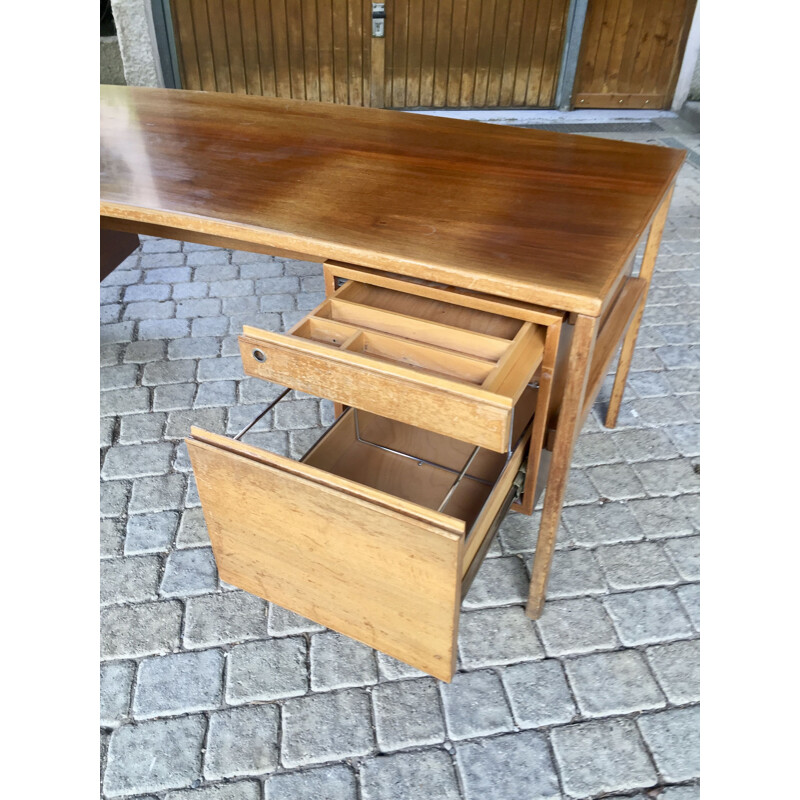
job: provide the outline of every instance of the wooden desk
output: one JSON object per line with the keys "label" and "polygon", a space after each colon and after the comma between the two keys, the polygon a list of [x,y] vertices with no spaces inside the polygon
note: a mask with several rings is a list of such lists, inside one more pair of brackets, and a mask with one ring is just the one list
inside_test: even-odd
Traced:
{"label": "wooden desk", "polygon": [[[620,343],[622,348],[606,423],[615,426],[674,183],[685,152],[663,148],[388,111],[236,95],[102,86],[101,121],[101,227],[323,262],[328,300],[284,336],[246,328],[240,342],[246,373],[335,400],[340,416],[330,433],[298,463],[229,439],[193,429],[189,447],[220,573],[227,580],[448,680],[454,668],[460,602],[509,504],[529,515],[540,489],[547,484],[526,613],[536,619],[542,610],[574,442]],[[420,458],[414,476],[387,453],[404,449]],[[632,276],[634,251],[646,235],[645,256],[637,278]],[[364,456],[365,431],[384,444]]]}

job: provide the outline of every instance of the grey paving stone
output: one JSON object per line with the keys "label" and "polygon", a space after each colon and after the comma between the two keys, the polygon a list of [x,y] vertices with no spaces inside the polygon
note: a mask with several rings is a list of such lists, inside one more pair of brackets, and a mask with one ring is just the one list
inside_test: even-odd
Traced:
{"label": "grey paving stone", "polygon": [[250,279],[216,280],[210,282],[209,291],[210,295],[217,297],[228,297],[252,295],[254,291],[254,281]]}
{"label": "grey paving stone", "polygon": [[[195,277],[200,280],[209,280],[214,279],[219,280],[236,277],[237,269],[229,264],[230,251],[222,249],[211,249],[199,251],[192,251],[186,255],[186,265],[202,268],[195,271]],[[212,269],[201,269],[208,266]]]}
{"label": "grey paving stone", "polygon": [[229,322],[228,317],[215,317],[213,318],[198,318],[192,321],[191,326],[191,337],[214,337],[223,336],[228,332]]}
{"label": "grey paving stone", "polygon": [[186,509],[181,516],[180,523],[177,534],[176,543],[176,547],[180,548],[206,546],[210,544],[208,532],[201,507],[192,509]]}
{"label": "grey paving stone", "polygon": [[605,503],[575,508],[565,508],[562,513],[562,519],[572,542],[579,545],[590,545],[640,540],[644,535],[628,504],[618,503]]}
{"label": "grey paving stone", "polygon": [[376,652],[377,657],[379,676],[382,681],[391,681],[409,678],[426,677],[426,673],[392,657],[380,652]]}
{"label": "grey paving stone", "polygon": [[167,653],[176,648],[180,634],[182,611],[181,605],[177,601],[143,603],[131,606],[112,606],[101,610],[101,658],[109,660]]}
{"label": "grey paving stone", "polygon": [[139,262],[141,267],[148,270],[145,280],[151,275],[156,275],[151,282],[155,282],[159,279],[169,283],[182,279],[177,277],[173,278],[166,273],[177,275],[179,271],[172,269],[165,269],[177,267],[185,263],[185,256],[179,250],[171,252],[160,252],[156,254],[143,254]]}
{"label": "grey paving stone", "polygon": [[194,653],[177,653],[143,660],[139,666],[133,702],[133,715],[138,718],[149,718],[218,708],[222,698],[222,675],[224,658],[221,650],[207,650]]}
{"label": "grey paving stone", "polygon": [[[513,512],[504,519],[499,528],[497,539],[506,554],[531,554],[535,549],[541,515],[537,510],[532,516],[528,516]],[[569,540],[569,535],[562,522],[558,529],[557,544],[564,546]]]}
{"label": "grey paving stone", "polygon": [[205,778],[211,780],[253,774],[272,772],[278,767],[279,711],[275,705],[259,705],[244,708],[232,709],[213,713],[210,718],[204,770]]}
{"label": "grey paving stone", "polygon": [[677,536],[685,536],[694,533],[694,529],[679,498],[651,498],[631,501],[628,505],[630,511],[636,519],[648,539],[658,539]]}
{"label": "grey paving stone", "polygon": [[[239,383],[239,399],[241,403],[252,404],[257,403],[266,405],[276,399],[283,388],[273,383],[248,377]],[[249,416],[248,422],[254,415],[252,409],[243,409],[241,412]],[[270,412],[270,421],[274,412]]]}
{"label": "grey paving stone", "polygon": [[699,494],[690,494],[676,498],[678,504],[682,509],[687,518],[697,531],[699,531],[700,525],[700,498]]}
{"label": "grey paving stone", "polygon": [[132,342],[134,335],[134,327],[135,323],[131,321],[101,324],[100,329],[100,341],[101,345]]}
{"label": "grey paving stone", "polygon": [[649,589],[631,593],[612,595],[603,600],[623,644],[630,646],[655,643],[691,636],[691,627],[674,593],[666,589]]}
{"label": "grey paving stone", "polygon": [[100,673],[100,727],[117,727],[128,715],[130,703],[132,685],[135,672],[135,663],[131,661],[118,661],[101,664]]}
{"label": "grey paving stone", "polygon": [[675,445],[676,449],[680,455],[687,457],[699,455],[700,451],[700,428],[699,424],[691,423],[673,426],[666,429],[667,434]]}
{"label": "grey paving stone", "polygon": [[457,745],[456,758],[463,783],[465,800],[522,800],[562,800],[558,779],[545,735],[534,731],[523,732]]}
{"label": "grey paving stone", "polygon": [[335,765],[269,776],[265,783],[265,800],[357,800],[356,778],[351,769],[343,764]]}
{"label": "grey paving stone", "polygon": [[274,427],[279,430],[289,430],[319,426],[319,406],[317,400],[285,400],[275,407],[274,414]]}
{"label": "grey paving stone", "polygon": [[684,580],[695,581],[700,580],[700,536],[695,536],[676,539],[670,539],[664,542],[664,547],[671,558],[681,576]]}
{"label": "grey paving stone", "polygon": [[379,749],[384,752],[439,743],[445,739],[445,729],[435,680],[431,678],[387,683],[376,686],[372,693],[376,734]]}
{"label": "grey paving stone", "polygon": [[295,297],[298,310],[308,311],[313,309],[325,300],[325,293],[321,291],[319,292],[302,292],[296,295]]}
{"label": "grey paving stone", "polygon": [[482,564],[463,603],[465,608],[480,608],[526,602],[529,585],[528,576],[522,561],[515,556],[488,559]]}
{"label": "grey paving stone", "polygon": [[[348,689],[341,691],[290,699],[283,704],[283,731],[281,761],[284,767],[293,767],[366,755],[372,750],[374,744],[371,724],[368,695],[362,690]],[[341,720],[347,720],[346,727],[341,724]]]}
{"label": "grey paving stone", "polygon": [[562,665],[555,658],[542,661],[513,665],[502,670],[501,675],[510,702],[514,718],[518,726],[525,729],[569,722],[575,717],[577,710],[568,686]]}
{"label": "grey paving stone", "polygon": [[684,704],[700,700],[700,649],[698,639],[653,646],[646,649],[646,655],[658,681],[670,702],[677,704]]}
{"label": "grey paving stone", "polygon": [[303,695],[308,691],[308,680],[306,662],[306,641],[301,637],[290,638],[247,643],[235,646],[229,653],[225,700],[232,705],[272,700]]}
{"label": "grey paving stone", "polygon": [[100,558],[111,558],[122,555],[125,536],[125,524],[123,520],[114,518],[105,518],[100,520]]}
{"label": "grey paving stone", "polygon": [[122,287],[116,286],[100,286],[100,304],[117,303],[120,301],[122,294]]}
{"label": "grey paving stone", "polygon": [[146,341],[138,341],[132,342],[127,346],[123,360],[127,363],[146,363],[163,359],[166,351],[166,343],[161,340],[148,340]]}
{"label": "grey paving stone", "polygon": [[625,500],[645,496],[645,491],[643,485],[632,468],[624,463],[615,465],[607,465],[594,467],[587,470],[590,479],[597,489],[601,496],[610,500]]}
{"label": "grey paving stone", "polygon": [[248,593],[237,592],[189,598],[186,604],[186,620],[184,636],[185,647],[197,648],[267,637],[266,602]]}
{"label": "grey paving stone", "polygon": [[[191,280],[191,271],[190,267],[173,266],[161,269],[149,269],[145,276],[145,283],[181,283]],[[184,258],[182,254],[170,254],[174,263],[178,264],[182,263]],[[152,256],[143,256],[143,261],[147,258],[155,258]],[[143,267],[148,265],[142,263]]]}
{"label": "grey paving stone", "polygon": [[221,310],[221,301],[213,296],[208,298],[192,299],[186,299],[178,301],[175,310],[175,316],[178,318],[188,318],[192,319],[202,317],[215,317],[219,315]]}
{"label": "grey paving stone", "polygon": [[458,641],[459,652],[465,666],[469,669],[536,659],[544,657],[544,651],[536,634],[534,622],[525,616],[523,609],[519,607],[488,609],[462,613]]}
{"label": "grey paving stone", "polygon": [[570,472],[564,498],[564,506],[583,505],[597,501],[599,497],[597,490],[589,479],[586,471],[582,470],[572,469]]}
{"label": "grey paving stone", "polygon": [[362,800],[417,800],[424,797],[435,798],[439,800],[459,800],[459,792],[452,761],[449,755],[441,750],[436,749],[412,753],[402,753],[374,758],[363,764],[360,775],[361,794]]}
{"label": "grey paving stone", "polygon": [[218,584],[218,579],[216,563],[210,547],[198,547],[194,548],[177,550],[170,554],[167,560],[163,578],[160,589],[161,595],[169,597],[185,597],[205,594],[216,591]]}
{"label": "grey paving stone", "polygon": [[580,436],[575,444],[571,464],[576,467],[587,467],[618,462],[622,460],[620,453],[616,446],[615,438],[603,433],[588,433]]}
{"label": "grey paving stone", "polygon": [[297,276],[316,275],[321,273],[322,264],[315,262],[292,260],[287,260],[283,266],[284,274],[288,276]]}
{"label": "grey paving stone", "polygon": [[592,552],[584,549],[557,551],[553,557],[547,591],[547,599],[555,599],[600,594],[606,591],[607,587],[605,579],[598,563]]}
{"label": "grey paving stone", "polygon": [[109,449],[104,460],[100,476],[106,479],[133,478],[165,474],[170,468],[170,464],[173,452],[173,448],[171,444],[160,442],[139,445],[115,446]]}
{"label": "grey paving stone", "polygon": [[268,622],[268,631],[271,636],[281,637],[303,633],[312,633],[325,630],[325,627],[291,611],[271,603],[269,607]]}
{"label": "grey paving stone", "polygon": [[125,555],[131,555],[145,553],[167,552],[171,547],[178,523],[178,514],[174,511],[163,511],[158,513],[131,515],[128,519],[125,540]]}
{"label": "grey paving stone", "polygon": [[242,333],[244,326],[250,326],[269,331],[275,331],[280,330],[281,316],[279,313],[267,312],[249,312],[245,313],[231,313],[229,320],[228,333],[238,335]]}
{"label": "grey paving stone", "polygon": [[304,455],[317,441],[325,431],[321,426],[304,430],[294,431],[289,431],[289,457],[295,460],[300,460]]}
{"label": "grey paving stone", "polygon": [[619,431],[613,434],[613,439],[625,458],[629,462],[638,462],[673,458],[679,455],[677,449],[663,430],[657,429],[628,429]]}
{"label": "grey paving stone", "polygon": [[699,490],[699,477],[694,471],[691,463],[686,459],[681,458],[669,461],[654,461],[634,465],[634,468],[640,477],[648,493],[655,495],[674,495],[695,492]]}
{"label": "grey paving stone", "polygon": [[618,646],[618,641],[608,615],[598,600],[587,598],[545,602],[544,611],[537,624],[547,654],[555,656],[586,653],[598,650],[607,650]]}
{"label": "grey paving stone", "polygon": [[102,392],[100,398],[100,410],[101,416],[115,416],[140,413],[148,410],[150,403],[150,391],[144,387],[134,387],[125,389],[111,390]]}
{"label": "grey paving stone", "polygon": [[135,556],[126,558],[103,559],[100,563],[100,605],[107,605],[125,602],[137,602],[156,599],[157,590],[162,560],[157,556]]}
{"label": "grey paving stone", "polygon": [[581,711],[585,716],[594,717],[631,713],[645,709],[662,708],[665,704],[665,699],[649,670],[644,658],[640,653],[632,651],[619,651],[610,653],[601,653],[568,660],[565,665],[574,693]]}
{"label": "grey paving stone", "polygon": [[137,303],[145,301],[164,301],[168,299],[170,295],[170,289],[169,285],[163,284],[138,284],[126,287],[124,297],[125,303]]}
{"label": "grey paving stone", "polygon": [[179,508],[183,507],[186,481],[183,475],[166,475],[155,477],[147,477],[134,480],[128,511],[131,514],[151,513]]}
{"label": "grey paving stone", "polygon": [[113,343],[109,344],[102,344],[100,350],[100,367],[118,364],[120,362],[120,358],[124,345],[120,343]]}
{"label": "grey paving stone", "polygon": [[166,414],[157,412],[150,412],[145,414],[125,416],[121,418],[120,425],[119,440],[120,444],[138,444],[148,442],[157,442],[161,440],[166,419]]}
{"label": "grey paving stone", "polygon": [[244,373],[242,367],[241,358],[237,357],[224,358],[220,357],[211,359],[203,359],[198,362],[198,372],[197,377],[198,381],[221,380],[238,380],[244,378]]}
{"label": "grey paving stone", "polygon": [[634,589],[673,584],[679,582],[679,576],[660,543],[650,541],[640,542],[597,547],[597,555],[603,567],[610,586],[615,589]]}
{"label": "grey paving stone", "polygon": [[195,478],[193,474],[188,475],[187,487],[184,500],[184,504],[186,508],[200,507],[200,501]]}
{"label": "grey paving stone", "polygon": [[181,248],[181,244],[179,241],[160,238],[147,238],[142,240],[141,249],[142,253],[168,253],[179,252]]}
{"label": "grey paving stone", "polygon": [[295,304],[294,295],[290,294],[270,294],[260,297],[260,310],[267,312],[280,312],[295,309]]}
{"label": "grey paving stone", "polygon": [[662,398],[646,398],[633,401],[632,405],[640,420],[643,424],[658,427],[666,425],[696,421],[694,412],[683,403],[685,398],[666,397]]}
{"label": "grey paving stone", "polygon": [[639,717],[638,724],[643,736],[653,755],[657,768],[664,779],[669,782],[685,781],[699,776],[699,755],[700,743],[699,732],[700,718],[699,705],[687,708],[671,709]]}
{"label": "grey paving stone", "polygon": [[[141,278],[142,272],[139,270],[127,268],[123,270],[124,262],[103,279],[101,286],[125,286],[137,283]],[[131,261],[134,264],[138,263],[138,257],[136,257]]]}
{"label": "grey paving stone", "polygon": [[182,439],[190,435],[190,428],[195,426],[214,433],[224,433],[226,425],[226,419],[227,413],[225,408],[216,407],[210,408],[183,410],[169,412],[164,437]]}
{"label": "grey paving stone", "polygon": [[449,737],[457,740],[491,735],[513,729],[514,723],[505,697],[500,679],[494,672],[486,671],[464,673],[456,673],[450,684],[442,683],[440,687]]}
{"label": "grey paving stone", "polygon": [[678,587],[676,591],[682,605],[688,615],[695,630],[700,632],[700,593],[699,584],[689,584],[687,585]]}
{"label": "grey paving stone", "polygon": [[137,381],[138,369],[136,365],[132,364],[119,364],[121,365],[107,366],[100,369],[100,379],[101,391],[105,391],[113,389],[129,388],[135,386]]}
{"label": "grey paving stone", "polygon": [[194,280],[196,281],[176,284],[172,285],[172,298],[177,301],[185,299],[194,299],[208,297],[209,287],[207,282]]}
{"label": "grey paving stone", "polygon": [[659,796],[658,800],[700,800],[700,786],[696,785],[674,786],[667,786]]}
{"label": "grey paving stone", "polygon": [[323,691],[347,687],[377,683],[377,669],[374,650],[354,640],[337,633],[330,631],[313,635],[310,644],[311,688],[315,691]]}
{"label": "grey paving stone", "polygon": [[668,369],[692,367],[698,367],[700,363],[700,350],[699,345],[668,345],[668,346],[657,348],[655,352],[658,357]]}
{"label": "grey paving stone", "polygon": [[139,339],[175,339],[184,337],[189,334],[189,323],[187,319],[160,319],[159,320],[149,319],[141,321],[138,326]]}
{"label": "grey paving stone", "polygon": [[153,408],[157,411],[171,411],[191,408],[197,387],[195,383],[185,383],[181,384],[163,385],[155,388],[154,393]]}
{"label": "grey paving stone", "polygon": [[239,271],[241,279],[258,279],[282,276],[283,266],[280,262],[269,260],[269,257],[264,256],[266,260],[259,262],[246,263],[244,262],[234,262],[239,264]]}
{"label": "grey paving stone", "polygon": [[193,404],[195,408],[204,408],[218,406],[226,407],[235,405],[236,401],[236,391],[237,383],[234,381],[213,381],[200,384]]}
{"label": "grey paving stone", "polygon": [[114,418],[100,418],[100,440],[99,444],[100,448],[111,446],[113,442],[116,423]]}
{"label": "grey paving stone", "polygon": [[200,715],[166,720],[157,720],[121,726],[112,734],[108,754],[108,763],[104,778],[103,789],[106,797],[117,797],[175,788],[187,787],[200,778],[201,749],[205,732],[205,721]]}
{"label": "grey paving stone", "polygon": [[125,481],[106,481],[100,483],[100,511],[101,517],[116,517],[125,513],[131,489],[129,482]]}
{"label": "grey paving stone", "polygon": [[147,363],[144,368],[142,384],[153,386],[168,384],[178,384],[192,382],[195,376],[196,362],[192,360],[178,360],[174,361],[160,361]]}
{"label": "grey paving stone", "polygon": [[671,370],[664,375],[669,383],[673,394],[680,395],[694,394],[699,392],[700,388],[700,370],[696,369],[680,369],[676,370]]}
{"label": "grey paving stone", "polygon": [[239,780],[228,783],[224,783],[192,789],[169,792],[165,795],[165,800],[261,800],[261,794],[260,783],[255,780]]}
{"label": "grey paving stone", "polygon": [[634,723],[626,718],[581,723],[554,729],[550,735],[565,792],[572,797],[582,798],[615,791],[628,791],[653,785],[657,782],[657,775]]}
{"label": "grey paving stone", "polygon": [[255,287],[255,293],[260,296],[267,294],[297,293],[300,287],[299,278],[292,276],[287,277],[271,277],[261,280],[256,280]]}
{"label": "grey paving stone", "polygon": [[[671,392],[671,388],[664,374],[659,372],[637,372],[629,374],[628,385],[638,397],[657,397],[669,395]],[[653,328],[643,328],[643,330],[649,331],[653,331]]]}

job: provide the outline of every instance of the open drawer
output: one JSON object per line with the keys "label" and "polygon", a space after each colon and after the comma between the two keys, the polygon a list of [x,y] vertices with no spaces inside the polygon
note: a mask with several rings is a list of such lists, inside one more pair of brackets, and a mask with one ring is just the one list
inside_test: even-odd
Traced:
{"label": "open drawer", "polygon": [[501,520],[521,487],[521,467],[529,441],[536,391],[528,389],[518,403],[512,452],[506,456],[350,407],[299,462],[233,439],[193,428],[187,443],[219,573],[223,580],[382,651],[448,682],[455,669],[459,610],[462,599]]}
{"label": "open drawer", "polygon": [[[512,442],[514,407],[542,361],[547,327],[519,317],[520,305],[507,305],[508,315],[465,306],[466,298],[459,296],[441,300],[375,285],[351,279],[284,335],[245,326],[239,341],[245,373],[257,377],[503,453],[508,452]],[[493,305],[503,310],[502,300]]]}

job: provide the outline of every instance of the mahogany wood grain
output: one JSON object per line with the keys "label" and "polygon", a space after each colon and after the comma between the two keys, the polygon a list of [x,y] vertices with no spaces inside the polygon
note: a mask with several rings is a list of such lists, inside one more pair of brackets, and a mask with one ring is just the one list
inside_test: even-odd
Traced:
{"label": "mahogany wood grain", "polygon": [[573,312],[596,315],[684,160],[684,151],[622,142],[380,110],[257,97],[103,85],[101,89],[101,216],[111,228],[115,220],[154,225],[313,255],[320,260],[335,259]]}

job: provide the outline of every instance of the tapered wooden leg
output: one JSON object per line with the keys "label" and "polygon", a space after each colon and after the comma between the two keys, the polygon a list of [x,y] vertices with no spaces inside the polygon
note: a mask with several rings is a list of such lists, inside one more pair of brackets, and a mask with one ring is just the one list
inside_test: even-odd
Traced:
{"label": "tapered wooden leg", "polygon": [[562,505],[570,468],[573,447],[579,431],[582,414],[583,403],[595,341],[597,318],[577,315],[567,366],[568,373],[558,419],[540,526],[536,546],[526,614],[536,620],[542,613],[549,574],[560,520]]}
{"label": "tapered wooden leg", "polygon": [[639,274],[639,277],[645,280],[646,284],[637,313],[632,321],[624,338],[605,422],[606,428],[612,428],[616,426],[640,325],[644,311],[653,271],[670,205],[673,189],[670,189],[661,204],[652,221]]}

